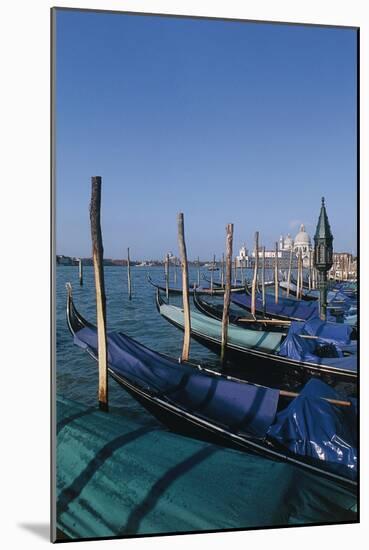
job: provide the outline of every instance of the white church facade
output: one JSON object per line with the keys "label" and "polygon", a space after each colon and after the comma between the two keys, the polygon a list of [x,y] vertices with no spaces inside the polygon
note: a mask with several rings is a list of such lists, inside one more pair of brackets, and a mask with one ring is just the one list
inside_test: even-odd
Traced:
{"label": "white church facade", "polygon": [[[313,253],[312,242],[310,237],[305,228],[304,224],[301,224],[300,229],[294,239],[288,233],[285,237],[282,235],[280,236],[277,254],[281,268],[288,267],[291,250],[294,252],[293,266],[296,267],[298,255],[301,249],[301,253],[304,267],[308,267]],[[250,267],[254,266],[255,256],[255,250],[250,253],[244,244],[240,249],[237,258],[237,263],[239,266]],[[265,250],[266,265],[271,268],[276,254],[275,250]],[[259,258],[263,257],[262,256],[263,245],[259,243]]]}

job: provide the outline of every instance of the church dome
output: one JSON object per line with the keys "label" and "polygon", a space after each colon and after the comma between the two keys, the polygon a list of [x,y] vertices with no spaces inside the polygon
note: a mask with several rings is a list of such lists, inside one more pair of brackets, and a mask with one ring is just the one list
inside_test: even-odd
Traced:
{"label": "church dome", "polygon": [[310,237],[307,232],[306,233],[305,227],[302,223],[298,234],[296,236],[294,242],[295,246],[310,246],[311,242]]}

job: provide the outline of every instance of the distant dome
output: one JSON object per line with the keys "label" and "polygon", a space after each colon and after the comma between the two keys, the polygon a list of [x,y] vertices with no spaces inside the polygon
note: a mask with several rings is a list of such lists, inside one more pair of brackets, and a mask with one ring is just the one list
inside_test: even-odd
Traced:
{"label": "distant dome", "polygon": [[296,236],[294,242],[295,246],[299,246],[305,245],[310,246],[311,242],[310,237],[306,231],[305,228],[304,224],[301,224],[300,230],[298,234]]}

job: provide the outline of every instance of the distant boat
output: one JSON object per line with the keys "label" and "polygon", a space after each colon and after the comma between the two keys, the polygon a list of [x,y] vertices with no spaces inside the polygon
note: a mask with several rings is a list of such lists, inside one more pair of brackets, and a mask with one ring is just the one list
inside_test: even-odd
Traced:
{"label": "distant boat", "polygon": [[215,264],[211,263],[208,263],[204,264],[204,267],[206,267],[208,271],[219,271],[219,266],[218,268]]}
{"label": "distant boat", "polygon": [[146,262],[144,261],[139,264],[136,264],[136,267],[152,267],[154,264],[151,262]]}

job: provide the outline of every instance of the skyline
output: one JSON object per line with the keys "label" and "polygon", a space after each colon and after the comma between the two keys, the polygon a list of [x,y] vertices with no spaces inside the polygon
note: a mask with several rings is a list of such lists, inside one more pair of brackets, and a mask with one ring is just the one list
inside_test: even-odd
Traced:
{"label": "skyline", "polygon": [[336,251],[356,252],[356,34],[355,30],[302,26],[75,12],[57,11],[56,53],[56,182],[57,254],[88,257],[91,253],[89,220],[90,176],[102,175],[102,223],[105,257],[124,258],[127,247],[131,248],[133,258],[160,258],[169,250],[177,254],[176,215],[184,211],[188,257],[221,255],[225,242],[225,225],[230,222],[235,224],[234,251],[244,243],[251,250],[255,231],[259,229],[261,241],[270,249],[281,234],[295,236],[302,222],[312,238],[318,220],[321,196],[325,196]]}

